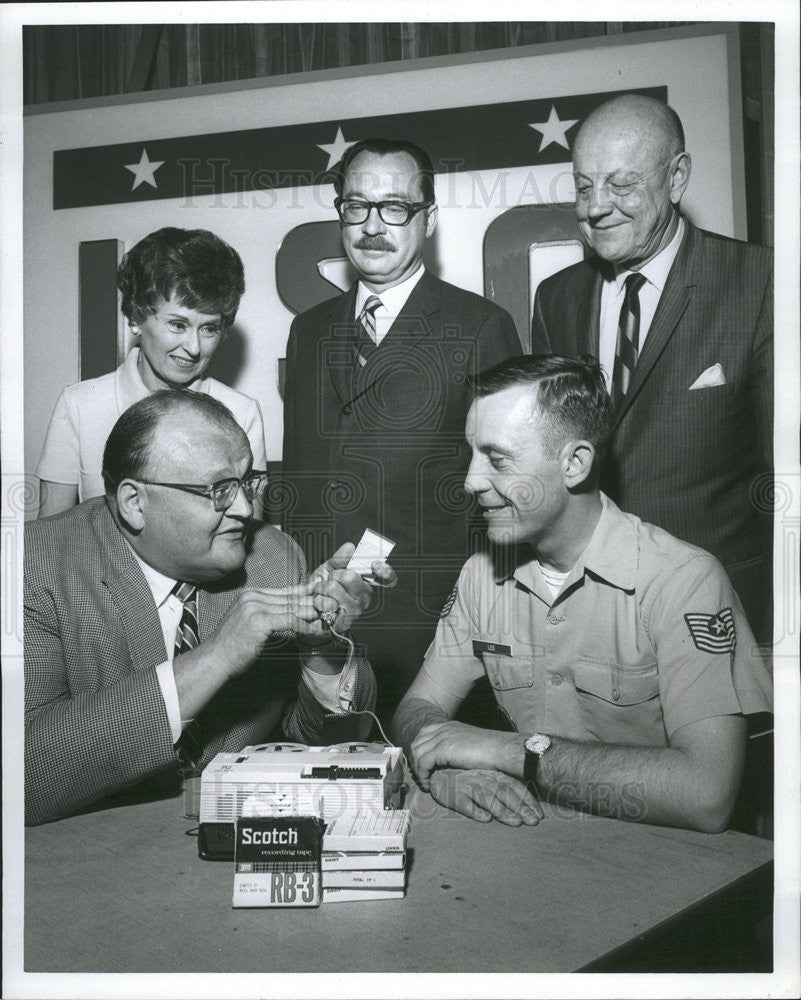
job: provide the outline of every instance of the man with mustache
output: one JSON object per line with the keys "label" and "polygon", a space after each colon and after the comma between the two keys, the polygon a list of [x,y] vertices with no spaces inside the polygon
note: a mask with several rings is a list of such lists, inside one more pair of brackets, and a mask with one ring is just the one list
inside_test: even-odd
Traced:
{"label": "man with mustache", "polygon": [[349,148],[336,171],[335,184],[344,251],[360,277],[349,291],[298,316],[292,324],[287,349],[283,467],[286,496],[284,526],[297,539],[314,566],[318,555],[370,528],[396,542],[391,558],[400,583],[361,624],[356,636],[368,644],[379,687],[379,707],[391,710],[419,668],[439,611],[470,548],[469,506],[460,490],[468,456],[461,436],[468,406],[467,377],[519,351],[519,340],[511,316],[488,300],[440,280],[423,266],[423,251],[437,224],[433,165],[426,151],[405,140],[367,139]]}

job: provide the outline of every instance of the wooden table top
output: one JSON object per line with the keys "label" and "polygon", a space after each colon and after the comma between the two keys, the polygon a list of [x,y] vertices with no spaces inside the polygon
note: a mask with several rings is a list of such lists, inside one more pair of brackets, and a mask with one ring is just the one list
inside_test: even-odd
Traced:
{"label": "wooden table top", "polygon": [[232,909],[233,862],[204,862],[197,857],[196,825],[180,816],[184,802],[177,798],[88,813],[26,831],[25,971],[30,972],[459,972],[565,972],[579,969],[655,928],[770,863],[773,843],[733,832],[711,835],[594,817],[546,805],[546,820],[533,829],[478,823],[448,812],[416,788],[408,804],[413,816],[407,896],[401,900],[324,904],[318,909]]}

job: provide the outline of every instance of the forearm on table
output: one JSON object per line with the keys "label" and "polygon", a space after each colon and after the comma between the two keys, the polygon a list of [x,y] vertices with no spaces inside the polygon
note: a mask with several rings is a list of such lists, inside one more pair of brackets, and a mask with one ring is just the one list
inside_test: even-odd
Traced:
{"label": "forearm on table", "polygon": [[731,808],[726,787],[710,778],[694,757],[684,749],[673,747],[636,747],[576,742],[556,737],[538,765],[536,785],[540,796],[555,802],[599,814],[636,822],[695,828],[708,832],[717,832],[725,827]]}
{"label": "forearm on table", "polygon": [[403,699],[392,720],[391,729],[394,742],[408,751],[413,740],[422,727],[429,724],[438,724],[450,721],[449,717],[442,708],[423,698],[412,697]]}

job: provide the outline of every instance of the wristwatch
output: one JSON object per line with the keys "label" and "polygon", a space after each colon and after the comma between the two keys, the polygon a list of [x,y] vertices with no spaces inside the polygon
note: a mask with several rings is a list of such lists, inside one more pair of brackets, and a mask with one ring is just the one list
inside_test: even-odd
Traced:
{"label": "wristwatch", "polygon": [[540,759],[551,747],[551,740],[550,736],[540,733],[535,733],[525,741],[524,746],[525,751],[524,768],[524,781],[536,784],[537,772]]}

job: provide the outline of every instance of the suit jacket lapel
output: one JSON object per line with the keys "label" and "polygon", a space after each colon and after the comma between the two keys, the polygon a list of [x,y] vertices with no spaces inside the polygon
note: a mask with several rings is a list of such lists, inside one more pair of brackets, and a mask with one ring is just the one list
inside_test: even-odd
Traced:
{"label": "suit jacket lapel", "polygon": [[347,293],[332,300],[329,315],[329,326],[323,333],[324,341],[328,339],[328,346],[323,354],[330,379],[337,394],[343,403],[347,402],[352,395],[352,346],[356,336],[356,324],[354,316],[357,290],[355,283]]}
{"label": "suit jacket lapel", "polygon": [[439,311],[441,307],[441,284],[439,280],[426,271],[412,291],[382,342],[403,344],[411,351],[418,346],[423,339],[429,335],[430,326],[427,317]]}
{"label": "suit jacket lapel", "polygon": [[167,658],[159,616],[150,589],[138,563],[105,506],[97,511],[95,530],[104,554],[102,573],[102,582],[107,588],[121,618],[131,656],[133,668],[137,670],[156,665]]}
{"label": "suit jacket lapel", "polygon": [[603,280],[603,275],[600,263],[595,257],[589,261],[594,270],[594,279],[586,283],[582,292],[577,298],[575,306],[575,322],[567,326],[576,331],[576,341],[573,354],[589,353],[598,358],[599,347],[600,305]]}
{"label": "suit jacket lapel", "polygon": [[[427,318],[440,310],[441,304],[441,284],[439,280],[426,271],[415,287],[381,343],[379,351],[386,346],[394,345],[406,354],[414,350],[429,336],[430,324]],[[350,402],[354,401],[365,394],[380,380],[386,369],[379,368],[376,377],[369,381],[361,381],[357,393],[352,392],[354,381],[350,383]],[[369,371],[365,368],[365,374],[369,380]]]}
{"label": "suit jacket lapel", "polygon": [[697,272],[695,258],[698,248],[697,230],[685,219],[685,235],[670,271],[642,351],[637,361],[627,394],[616,416],[615,425],[619,423],[631,407],[677,327],[690,302],[696,280],[694,276]]}

